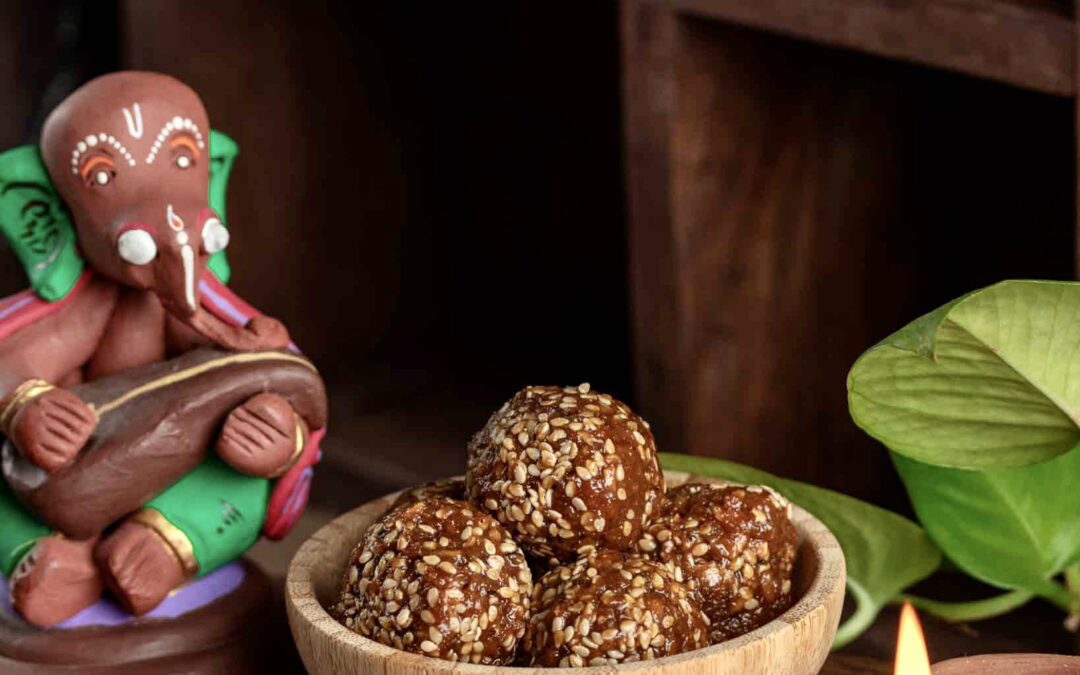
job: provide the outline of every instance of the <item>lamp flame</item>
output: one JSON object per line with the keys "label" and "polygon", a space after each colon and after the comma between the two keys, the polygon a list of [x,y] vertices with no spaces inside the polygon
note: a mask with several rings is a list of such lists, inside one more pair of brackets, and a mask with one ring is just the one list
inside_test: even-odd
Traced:
{"label": "lamp flame", "polygon": [[921,625],[914,609],[910,603],[905,602],[900,615],[894,675],[932,675],[925,641]]}

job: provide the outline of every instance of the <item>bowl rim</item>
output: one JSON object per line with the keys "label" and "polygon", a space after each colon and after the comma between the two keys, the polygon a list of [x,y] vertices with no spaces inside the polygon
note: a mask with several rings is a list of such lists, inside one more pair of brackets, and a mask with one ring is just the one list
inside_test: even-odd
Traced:
{"label": "bowl rim", "polygon": [[[802,597],[780,616],[745,634],[708,647],[651,660],[617,665],[618,672],[664,667],[676,667],[680,664],[736,651],[749,644],[786,630],[792,630],[841,587],[841,594],[846,583],[846,562],[838,541],[824,524],[793,502],[791,520],[800,534],[800,542],[809,545],[819,558],[818,569]],[[402,667],[424,672],[432,667],[433,658],[393,648],[351,631],[331,616],[316,596],[309,560],[319,560],[327,543],[324,539],[331,531],[346,527],[359,511],[380,502],[388,506],[404,489],[365,503],[340,515],[319,529],[301,545],[289,565],[286,580],[286,601],[290,607],[290,625],[294,613],[326,639],[342,644],[350,653],[382,654],[393,657]],[[552,672],[553,668],[513,665],[486,665],[445,661],[455,672],[470,675],[488,675],[510,671],[515,673]],[[663,474],[669,488],[691,482],[735,484],[731,481],[666,469]],[[613,665],[573,668],[584,675],[613,672]],[[834,625],[830,633],[830,643],[836,629]]]}

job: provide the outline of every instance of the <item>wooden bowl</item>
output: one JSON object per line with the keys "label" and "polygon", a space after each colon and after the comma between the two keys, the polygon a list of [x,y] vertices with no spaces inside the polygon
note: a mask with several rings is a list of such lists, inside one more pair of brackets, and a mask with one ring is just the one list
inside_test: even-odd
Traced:
{"label": "wooden bowl", "polygon": [[[349,630],[329,615],[325,608],[335,603],[343,570],[352,550],[370,524],[377,519],[395,498],[397,493],[372,501],[337,518],[305,541],[291,562],[286,583],[286,600],[290,627],[305,666],[313,675],[384,673],[388,675],[429,675],[455,673],[470,675],[527,674],[642,672],[670,674],[707,673],[718,675],[800,675],[818,673],[826,659],[839,622],[845,588],[845,562],[838,542],[823,524],[797,506],[793,508],[793,521],[801,537],[794,581],[796,604],[776,620],[733,640],[691,652],[646,662],[572,669],[490,666],[454,663],[404,652],[368,639]],[[672,487],[688,482],[720,482],[714,480],[668,470],[665,481]]]}

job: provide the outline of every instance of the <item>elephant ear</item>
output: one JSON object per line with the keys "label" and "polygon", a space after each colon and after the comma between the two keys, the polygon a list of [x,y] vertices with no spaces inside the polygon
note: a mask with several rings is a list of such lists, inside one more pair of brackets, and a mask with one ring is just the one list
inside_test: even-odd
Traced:
{"label": "elephant ear", "polygon": [[[227,226],[226,215],[226,190],[229,175],[238,152],[238,146],[234,140],[218,130],[212,129],[210,133],[210,144],[209,189],[208,193],[209,205],[218,215],[223,223]],[[208,267],[222,283],[227,284],[231,276],[231,270],[224,249],[210,256]]]}
{"label": "elephant ear", "polygon": [[50,302],[62,299],[74,286],[83,271],[84,263],[77,249],[75,231],[68,212],[55,190],[36,145],[28,145],[15,148],[0,154],[0,230],[27,272],[31,286],[40,297]]}

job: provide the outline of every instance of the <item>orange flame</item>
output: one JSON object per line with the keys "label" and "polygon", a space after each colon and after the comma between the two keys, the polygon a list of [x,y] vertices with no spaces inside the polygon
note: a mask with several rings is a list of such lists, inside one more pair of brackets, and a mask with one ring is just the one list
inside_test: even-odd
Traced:
{"label": "orange flame", "polygon": [[925,641],[922,629],[915,610],[910,604],[905,602],[900,615],[894,675],[932,675]]}

